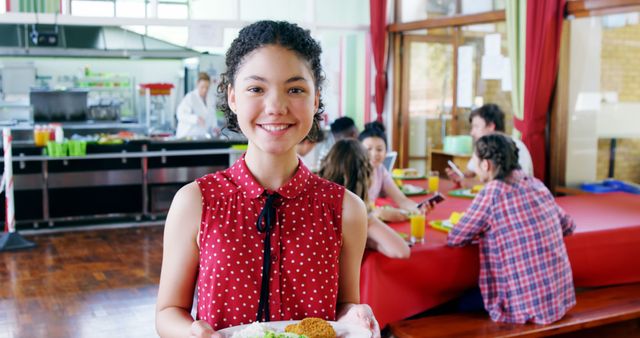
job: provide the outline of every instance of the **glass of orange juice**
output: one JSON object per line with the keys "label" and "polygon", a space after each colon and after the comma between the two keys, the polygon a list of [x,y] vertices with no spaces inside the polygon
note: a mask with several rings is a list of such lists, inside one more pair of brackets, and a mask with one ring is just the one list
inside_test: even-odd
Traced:
{"label": "glass of orange juice", "polygon": [[411,234],[411,241],[414,243],[424,243],[425,227],[426,219],[424,213],[415,213],[409,215],[410,220]]}
{"label": "glass of orange juice", "polygon": [[428,188],[429,192],[434,192],[439,191],[439,172],[437,171],[430,171],[428,174]]}

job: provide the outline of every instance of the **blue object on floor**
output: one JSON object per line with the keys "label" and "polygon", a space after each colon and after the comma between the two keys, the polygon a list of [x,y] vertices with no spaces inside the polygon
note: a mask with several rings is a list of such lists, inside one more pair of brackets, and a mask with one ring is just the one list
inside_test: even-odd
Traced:
{"label": "blue object on floor", "polygon": [[596,193],[619,192],[626,192],[636,194],[640,194],[640,185],[634,184],[632,183],[614,179],[606,179],[601,182],[591,183],[585,183],[581,185],[581,189],[588,192]]}

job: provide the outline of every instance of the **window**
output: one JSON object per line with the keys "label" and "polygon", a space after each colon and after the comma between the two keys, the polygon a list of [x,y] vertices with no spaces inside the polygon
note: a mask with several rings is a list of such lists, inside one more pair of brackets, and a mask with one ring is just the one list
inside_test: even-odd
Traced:
{"label": "window", "polygon": [[[506,112],[507,132],[511,132],[513,121],[510,91],[510,64],[508,57],[504,19],[494,13],[482,13],[464,17],[466,13],[458,13],[456,19],[450,19],[452,9],[458,11],[453,1],[403,1],[400,6],[421,4],[428,7],[425,13],[431,16],[440,15],[438,20],[399,24],[395,29],[400,36],[400,50],[395,50],[394,57],[399,58],[401,72],[394,75],[394,79],[400,83],[400,94],[394,99],[399,101],[400,109],[393,112],[393,119],[399,121],[400,128],[393,134],[393,147],[400,151],[401,167],[411,166],[425,173],[429,167],[430,152],[435,149],[442,149],[446,135],[469,135],[468,118],[471,110],[485,103],[496,103]],[[483,6],[462,1],[460,10],[474,13],[481,9],[493,11],[498,5],[490,1],[491,6]]]}
{"label": "window", "polygon": [[190,18],[195,19],[225,20],[234,19],[238,17],[238,0],[192,0],[190,6]]}
{"label": "window", "polygon": [[145,4],[145,0],[120,0],[115,3],[116,12],[115,10],[116,17],[142,18],[146,17]]}
{"label": "window", "polygon": [[473,14],[500,10],[504,10],[504,1],[488,0],[400,0],[400,22],[406,22],[419,21],[436,18],[440,18],[460,14]]}
{"label": "window", "polygon": [[286,21],[301,22],[308,21],[306,15],[308,12],[307,8],[311,2],[307,1],[291,0],[272,0],[268,1],[258,0],[240,0],[240,20],[253,21],[267,19],[288,20]]}
{"label": "window", "polygon": [[507,134],[511,134],[513,123],[513,113],[511,107],[511,84],[510,61],[508,57],[506,27],[504,22],[463,26],[461,30],[462,39],[459,48],[458,69],[457,110],[457,133],[466,135],[469,131],[468,117],[472,109],[476,108],[485,103],[494,103],[500,106],[505,113],[505,128]]}
{"label": "window", "polygon": [[640,184],[640,58],[640,12],[629,12],[614,15],[579,18],[570,21],[570,35],[568,81],[568,104],[565,185],[573,186],[610,177]]}

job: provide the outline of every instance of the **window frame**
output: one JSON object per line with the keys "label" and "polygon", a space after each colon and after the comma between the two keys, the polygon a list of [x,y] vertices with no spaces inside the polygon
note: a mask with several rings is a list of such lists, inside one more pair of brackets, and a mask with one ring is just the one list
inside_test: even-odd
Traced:
{"label": "window frame", "polygon": [[[468,14],[458,14],[446,17],[442,17],[410,22],[399,23],[401,0],[396,0],[394,4],[395,22],[387,26],[387,30],[391,35],[393,59],[395,60],[393,72],[392,105],[391,119],[393,125],[392,148],[399,153],[399,162],[402,167],[407,167],[410,160],[417,159],[409,156],[409,127],[408,94],[402,92],[401,88],[406,88],[408,79],[406,66],[406,58],[403,54],[404,42],[411,42],[406,37],[411,31],[448,28],[452,29],[453,52],[452,57],[453,72],[451,122],[454,133],[458,133],[457,88],[458,65],[456,61],[458,57],[458,49],[461,45],[462,27],[480,24],[505,22],[506,16],[505,10]],[[461,6],[456,6],[458,12]]]}

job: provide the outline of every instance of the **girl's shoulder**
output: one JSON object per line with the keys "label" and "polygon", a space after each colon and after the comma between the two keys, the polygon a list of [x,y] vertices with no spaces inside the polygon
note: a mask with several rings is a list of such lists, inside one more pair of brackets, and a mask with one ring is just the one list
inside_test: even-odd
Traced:
{"label": "girl's shoulder", "polygon": [[238,192],[239,189],[239,185],[228,168],[217,172],[207,174],[195,180],[199,187],[202,195],[205,199],[212,198],[217,198]]}

